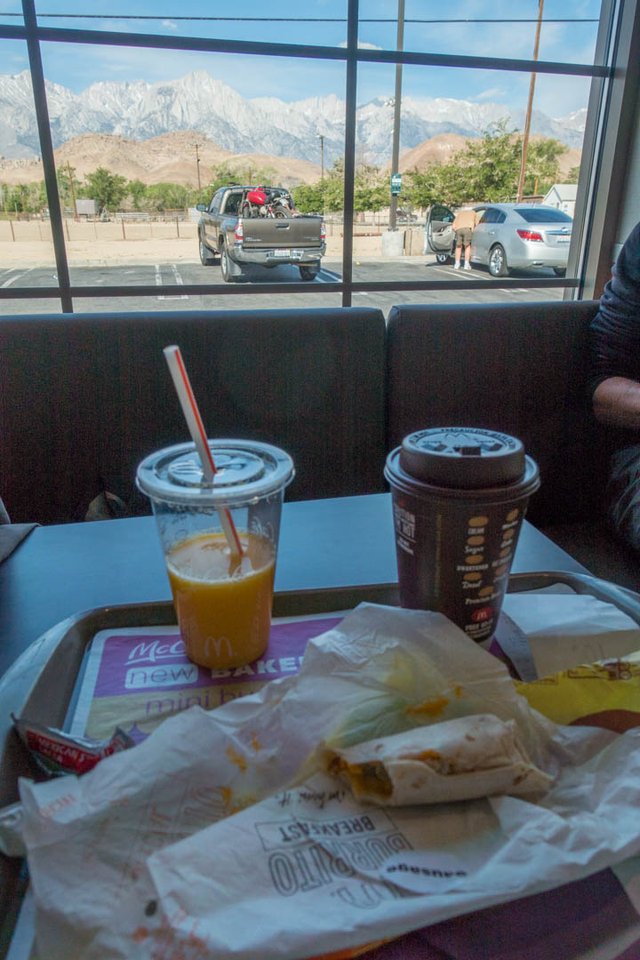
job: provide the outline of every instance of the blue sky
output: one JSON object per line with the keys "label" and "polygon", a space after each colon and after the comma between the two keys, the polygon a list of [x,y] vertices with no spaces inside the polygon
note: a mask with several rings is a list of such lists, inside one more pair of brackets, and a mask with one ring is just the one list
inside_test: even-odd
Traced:
{"label": "blue sky", "polygon": [[[165,36],[216,36],[224,38],[330,45],[345,44],[347,0],[271,0],[237,0],[232,4],[213,3],[208,0],[93,0],[37,0],[38,14],[43,25],[159,34]],[[271,58],[260,61],[199,53],[51,44],[43,49],[46,78],[79,91],[100,80],[163,82],[203,68],[247,97],[274,96],[287,101],[332,94],[344,99],[344,66],[333,62]],[[419,0],[405,0],[405,50],[532,58],[539,0],[460,0],[456,4]],[[529,75],[502,72],[404,68],[403,94],[418,97],[451,97],[523,108],[528,94]],[[601,0],[545,0],[539,59],[592,64]],[[585,78],[538,76],[534,106],[551,116],[560,117],[587,104],[589,84]],[[398,0],[360,0],[360,44],[372,48],[395,48]],[[359,71],[358,102],[394,95],[395,68],[382,65],[365,65]],[[21,41],[0,41],[0,73],[17,73],[27,68],[26,47]],[[0,0],[0,25],[20,22],[8,14],[21,12],[18,0]],[[215,16],[235,19],[185,20],[179,18]],[[270,22],[252,22],[248,17],[273,18]],[[70,18],[49,17],[45,14],[77,14]],[[512,18],[530,22],[508,23]]]}

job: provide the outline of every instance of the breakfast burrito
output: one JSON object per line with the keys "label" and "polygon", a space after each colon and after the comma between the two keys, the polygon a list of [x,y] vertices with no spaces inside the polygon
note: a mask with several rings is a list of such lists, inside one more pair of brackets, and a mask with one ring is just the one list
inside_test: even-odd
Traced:
{"label": "breakfast burrito", "polygon": [[327,749],[324,754],[325,769],[348,784],[356,799],[383,805],[403,805],[447,802],[502,794],[519,795],[542,794],[551,785],[551,778],[532,763],[519,742],[514,721],[503,721],[493,715],[482,714],[463,717],[413,729],[394,735],[361,743],[344,749]]}

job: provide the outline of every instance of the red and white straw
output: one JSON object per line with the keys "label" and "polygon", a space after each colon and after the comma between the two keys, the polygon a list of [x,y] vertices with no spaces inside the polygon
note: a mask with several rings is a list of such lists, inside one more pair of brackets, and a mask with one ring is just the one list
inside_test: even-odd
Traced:
{"label": "red and white straw", "polygon": [[[206,482],[213,483],[216,467],[198,407],[179,347],[172,344],[163,350],[182,409],[193,441],[200,458]],[[225,507],[218,508],[221,524],[233,556],[240,558],[243,554],[242,546],[229,509]]]}

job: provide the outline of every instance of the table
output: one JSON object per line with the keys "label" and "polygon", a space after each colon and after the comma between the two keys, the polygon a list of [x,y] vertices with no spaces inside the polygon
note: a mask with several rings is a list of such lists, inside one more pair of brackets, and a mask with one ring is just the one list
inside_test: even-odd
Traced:
{"label": "table", "polygon": [[[170,600],[170,592],[153,517],[37,528],[0,567],[0,673],[46,630],[73,614],[112,605]],[[398,943],[371,955],[371,960],[432,960],[445,954],[457,960],[477,960],[489,956],[510,960],[561,960],[589,956],[603,960],[632,960],[640,955],[638,917],[613,872],[606,870],[566,887],[520,901],[522,909],[516,916],[509,905],[470,914],[414,933]],[[395,584],[397,579],[390,495],[378,495],[287,503],[284,508],[276,584],[277,592]],[[547,571],[587,574],[587,570],[525,521],[512,567],[515,573]]]}
{"label": "table", "polygon": [[[170,599],[170,591],[154,520],[151,516],[123,520],[44,526],[35,529],[4,563],[0,564],[0,677],[25,648],[48,629],[74,613],[108,606]],[[284,503],[275,591],[291,591],[397,583],[397,575],[390,493],[373,495]],[[512,572],[557,571],[589,573],[582,565],[525,521],[515,555]]]}

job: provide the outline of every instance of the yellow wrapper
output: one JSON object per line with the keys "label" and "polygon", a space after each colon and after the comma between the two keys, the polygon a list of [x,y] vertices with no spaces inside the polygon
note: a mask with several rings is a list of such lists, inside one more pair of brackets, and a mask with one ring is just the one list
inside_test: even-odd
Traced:
{"label": "yellow wrapper", "polygon": [[530,682],[516,682],[517,691],[524,696],[532,707],[553,721],[560,724],[576,724],[601,727],[617,732],[640,726],[640,651],[621,658],[583,665]]}

